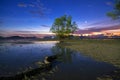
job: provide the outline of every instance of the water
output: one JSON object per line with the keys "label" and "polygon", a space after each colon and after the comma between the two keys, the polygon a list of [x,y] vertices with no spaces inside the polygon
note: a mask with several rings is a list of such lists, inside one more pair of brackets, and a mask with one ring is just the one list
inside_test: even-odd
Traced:
{"label": "water", "polygon": [[81,54],[75,51],[61,47],[59,43],[57,42],[47,42],[43,41],[45,42],[35,42],[24,44],[26,43],[6,43],[0,44],[0,77],[3,76],[9,76],[14,75],[18,73],[22,72],[28,69],[29,68],[38,68],[37,64],[35,63],[39,62],[43,62],[45,56],[50,56],[58,54],[60,54],[56,62],[52,63],[52,67],[49,68],[49,70],[47,70],[35,75],[35,76],[39,76],[36,78],[39,78],[41,80],[96,80],[96,78],[101,76],[104,75],[108,74],[114,71],[116,68],[110,64],[102,62],[95,61],[95,60],[89,57],[84,56]]}

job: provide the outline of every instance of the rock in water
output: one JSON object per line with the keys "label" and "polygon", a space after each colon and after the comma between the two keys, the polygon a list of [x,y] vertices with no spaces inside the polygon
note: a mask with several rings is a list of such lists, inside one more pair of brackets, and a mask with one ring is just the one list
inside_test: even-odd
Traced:
{"label": "rock in water", "polygon": [[47,56],[45,57],[44,62],[45,64],[49,64],[55,60],[56,58],[57,60],[57,56],[56,55],[54,56],[48,56],[50,57]]}

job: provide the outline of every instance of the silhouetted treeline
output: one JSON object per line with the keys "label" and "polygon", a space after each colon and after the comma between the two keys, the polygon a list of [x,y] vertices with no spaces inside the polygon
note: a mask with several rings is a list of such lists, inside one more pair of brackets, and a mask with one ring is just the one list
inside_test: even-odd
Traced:
{"label": "silhouetted treeline", "polygon": [[27,40],[25,39],[30,40],[36,40],[40,38],[34,37],[25,37],[17,36],[5,37],[0,36],[0,40]]}

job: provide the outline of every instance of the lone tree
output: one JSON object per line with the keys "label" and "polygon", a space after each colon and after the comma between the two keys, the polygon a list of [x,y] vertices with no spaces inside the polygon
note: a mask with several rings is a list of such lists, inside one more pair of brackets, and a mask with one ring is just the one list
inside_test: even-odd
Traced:
{"label": "lone tree", "polygon": [[77,22],[72,22],[72,17],[70,16],[65,15],[63,16],[62,16],[58,18],[55,19],[53,24],[52,25],[51,29],[49,30],[56,34],[56,36],[60,39],[66,38],[67,37],[72,33],[78,29],[78,27],[76,23]]}
{"label": "lone tree", "polygon": [[114,10],[111,12],[109,12],[106,14],[114,19],[120,19],[120,0],[116,0],[116,3],[114,5]]}

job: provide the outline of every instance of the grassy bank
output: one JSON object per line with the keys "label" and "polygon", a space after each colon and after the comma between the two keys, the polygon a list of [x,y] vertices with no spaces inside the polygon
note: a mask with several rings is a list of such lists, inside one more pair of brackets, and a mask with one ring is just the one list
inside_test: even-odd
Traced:
{"label": "grassy bank", "polygon": [[63,46],[80,52],[84,55],[86,55],[91,57],[97,60],[107,62],[113,64],[115,66],[120,67],[120,40],[108,39],[104,40],[65,40],[65,44],[64,42]]}

